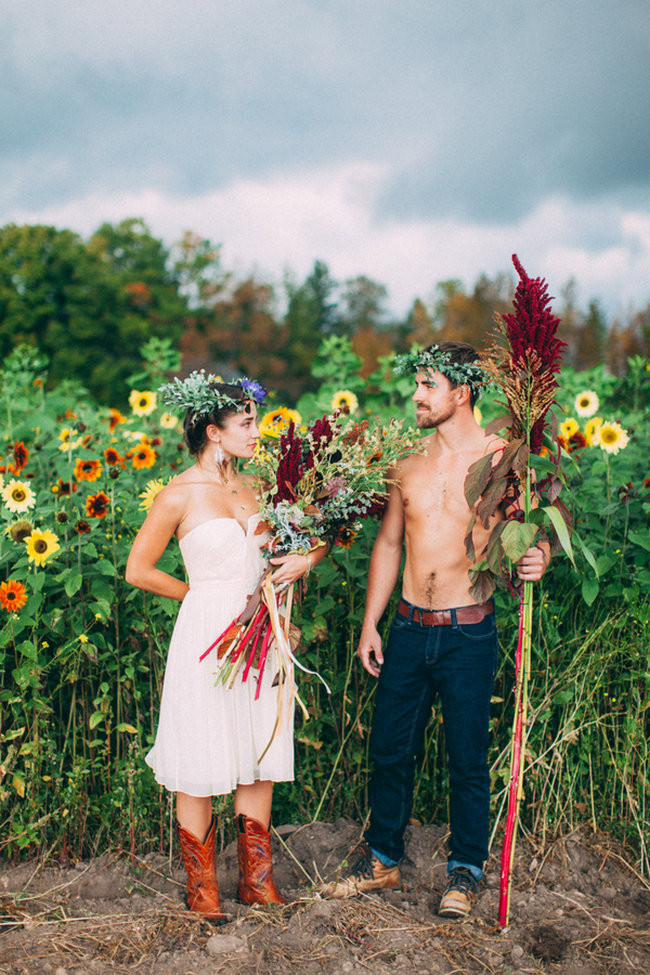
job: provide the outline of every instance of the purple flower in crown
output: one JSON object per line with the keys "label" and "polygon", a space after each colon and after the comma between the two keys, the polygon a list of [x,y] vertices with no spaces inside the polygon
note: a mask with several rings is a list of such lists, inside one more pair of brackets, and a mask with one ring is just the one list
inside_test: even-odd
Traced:
{"label": "purple flower in crown", "polygon": [[250,399],[254,400],[258,404],[262,404],[266,397],[267,392],[261,384],[253,380],[244,377],[238,382],[242,389]]}

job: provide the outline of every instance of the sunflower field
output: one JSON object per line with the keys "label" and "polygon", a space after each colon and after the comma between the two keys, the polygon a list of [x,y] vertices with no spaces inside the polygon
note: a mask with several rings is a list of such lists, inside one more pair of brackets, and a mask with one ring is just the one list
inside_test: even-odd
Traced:
{"label": "sunflower field", "polygon": [[[158,490],[190,462],[177,420],[159,406],[155,389],[181,363],[169,344],[153,341],[144,348],[142,371],[131,378],[126,413],[97,404],[76,380],[47,388],[47,362],[30,348],[20,347],[5,361],[0,388],[3,434],[0,462],[0,671],[2,675],[0,741],[0,851],[16,857],[40,853],[75,858],[111,848],[151,849],[165,846],[172,809],[168,794],[157,786],[143,758],[153,741],[166,652],[178,605],[127,586],[123,573],[131,542]],[[583,823],[615,833],[633,852],[640,870],[648,872],[649,817],[650,645],[650,451],[650,364],[637,356],[620,379],[599,368],[581,373],[563,371],[556,413],[564,454],[564,498],[573,519],[575,564],[558,555],[535,593],[535,620],[524,826],[540,837]],[[374,686],[354,655],[363,614],[367,568],[377,523],[364,522],[357,533],[348,533],[313,574],[294,621],[302,628],[304,663],[324,676],[332,695],[314,678],[300,674],[301,693],[312,717],[296,726],[296,782],[278,785],[274,802],[276,822],[365,815],[369,734]],[[264,437],[277,438],[290,422],[309,421],[336,408],[361,418],[405,416],[414,424],[410,379],[394,377],[387,357],[367,380],[347,338],[329,337],[312,365],[318,389],[303,396],[292,411],[273,399],[260,424]],[[512,680],[517,608],[508,592],[497,593],[502,654],[493,703],[491,755],[495,832],[499,830],[509,771],[506,753],[512,717]],[[422,822],[446,821],[448,788],[441,715],[434,709],[429,721],[412,816]],[[504,411],[489,392],[480,402],[477,416],[483,425]],[[183,575],[178,546],[171,545],[159,564],[165,571]],[[215,801],[227,831],[234,811],[227,797]]]}

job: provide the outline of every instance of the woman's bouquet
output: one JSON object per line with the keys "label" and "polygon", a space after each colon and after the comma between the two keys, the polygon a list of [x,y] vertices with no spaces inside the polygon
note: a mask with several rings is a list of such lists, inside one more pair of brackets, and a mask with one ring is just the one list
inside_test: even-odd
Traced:
{"label": "woman's bouquet", "polygon": [[[366,420],[358,422],[339,412],[318,418],[305,428],[298,429],[293,420],[279,440],[262,443],[255,455],[261,488],[260,495],[261,519],[257,532],[269,532],[270,538],[264,547],[269,557],[291,553],[308,554],[320,546],[336,542],[349,544],[363,519],[381,514],[386,502],[386,484],[394,476],[393,469],[402,458],[421,449],[418,437],[402,430],[402,421],[392,420],[386,425]],[[206,650],[202,658],[215,649],[222,663],[217,679],[230,688],[238,675],[245,681],[253,667],[258,670],[256,698],[260,692],[262,674],[273,649],[278,676],[275,681],[281,686],[287,683],[307,719],[307,711],[293,684],[293,665],[307,673],[313,673],[299,663],[294,655],[301,635],[290,619],[294,587],[277,588],[270,582],[270,568],[250,598],[244,611]]]}

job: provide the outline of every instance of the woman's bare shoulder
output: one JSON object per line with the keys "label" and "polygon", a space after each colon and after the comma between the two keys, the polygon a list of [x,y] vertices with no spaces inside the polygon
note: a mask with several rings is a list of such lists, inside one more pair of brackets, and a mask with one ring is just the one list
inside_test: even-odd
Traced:
{"label": "woman's bare shoulder", "polygon": [[158,513],[162,515],[176,514],[181,516],[189,502],[192,491],[192,479],[185,477],[189,471],[185,471],[175,477],[159,491],[154,500],[152,507]]}

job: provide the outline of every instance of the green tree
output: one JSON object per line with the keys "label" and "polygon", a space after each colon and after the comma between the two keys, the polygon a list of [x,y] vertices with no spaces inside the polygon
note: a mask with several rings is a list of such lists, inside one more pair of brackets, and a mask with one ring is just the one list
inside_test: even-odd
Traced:
{"label": "green tree", "polygon": [[362,275],[348,280],[344,284],[341,295],[342,309],[341,318],[342,332],[353,335],[360,329],[372,329],[378,331],[390,326],[385,305],[388,295],[388,291],[384,285]]}
{"label": "green tree", "polygon": [[493,280],[484,274],[479,277],[471,294],[465,293],[461,282],[455,279],[444,281],[437,285],[433,319],[436,330],[436,340],[450,340],[467,342],[480,351],[486,348],[490,343],[495,313],[509,310],[512,292],[512,285],[509,276],[505,274],[499,274]]}
{"label": "green tree", "polygon": [[152,336],[178,341],[188,304],[178,293],[176,281],[167,267],[168,254],[162,243],[151,236],[141,221],[125,221],[116,227],[105,223],[87,243],[73,231],[44,226],[6,226],[0,230],[0,350],[4,356],[22,341],[48,354],[51,365],[48,382],[55,384],[66,378],[78,378],[100,401],[123,403],[126,395],[125,380],[139,365],[139,349]]}
{"label": "green tree", "polygon": [[604,362],[607,338],[607,324],[605,316],[597,300],[590,300],[587,314],[584,318],[576,336],[576,346],[575,350],[576,362],[576,368],[581,370],[590,369]]}

